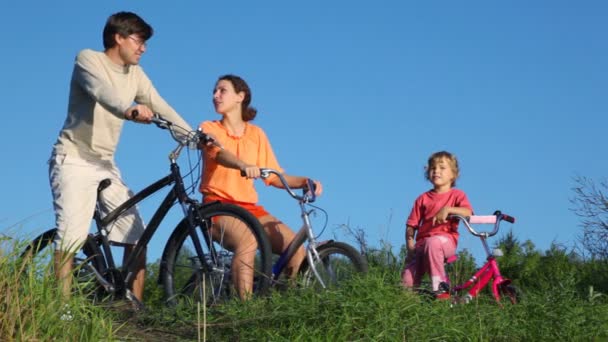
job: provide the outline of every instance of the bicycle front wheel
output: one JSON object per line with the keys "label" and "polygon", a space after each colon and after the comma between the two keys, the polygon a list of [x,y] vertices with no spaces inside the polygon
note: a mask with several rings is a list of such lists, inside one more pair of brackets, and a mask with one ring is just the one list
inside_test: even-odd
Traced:
{"label": "bicycle front wheel", "polygon": [[368,264],[364,257],[354,248],[347,244],[339,242],[329,242],[322,245],[317,248],[319,259],[314,262],[314,268],[317,272],[319,277],[316,276],[313,269],[309,264],[307,258],[301,267],[300,272],[304,285],[308,287],[323,288],[324,285],[327,288],[338,287],[345,282],[368,271]]}
{"label": "bicycle front wheel", "polygon": [[217,202],[199,207],[194,229],[191,229],[187,218],[181,221],[172,234],[165,248],[162,259],[161,280],[163,284],[168,304],[175,305],[181,302],[193,301],[208,304],[215,304],[234,297],[244,299],[265,293],[270,284],[271,260],[271,249],[265,233],[259,221],[245,209],[235,205]]}

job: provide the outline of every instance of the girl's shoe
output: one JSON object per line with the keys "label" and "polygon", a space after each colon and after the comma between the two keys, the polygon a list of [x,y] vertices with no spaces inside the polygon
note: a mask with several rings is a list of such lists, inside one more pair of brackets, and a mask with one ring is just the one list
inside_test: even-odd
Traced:
{"label": "girl's shoe", "polygon": [[451,297],[450,293],[446,291],[441,291],[443,292],[439,292],[435,293],[435,299],[438,300],[449,300]]}

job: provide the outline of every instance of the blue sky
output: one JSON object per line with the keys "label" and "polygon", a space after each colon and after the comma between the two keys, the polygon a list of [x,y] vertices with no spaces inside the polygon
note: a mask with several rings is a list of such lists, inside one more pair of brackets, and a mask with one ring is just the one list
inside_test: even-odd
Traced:
{"label": "blue sky", "polygon": [[[195,1],[152,2],[14,1],[0,3],[0,33],[3,45],[0,60],[0,85],[4,123],[0,138],[3,160],[0,206],[0,231],[11,236],[30,236],[54,225],[46,162],[66,115],[69,80],[75,55],[83,48],[102,49],[101,32],[108,15],[125,9],[139,14],[156,29],[141,63],[163,97],[192,125],[217,117],[211,105],[211,92],[218,75],[235,72],[249,82],[259,114],[255,122],[266,130],[281,164],[289,173],[317,178],[323,182],[325,191],[318,204],[330,213],[325,239],[342,223],[366,230],[371,245],[378,246],[381,239],[399,247],[404,241],[404,222],[416,197],[431,186],[422,175],[429,154],[444,149],[457,154],[462,168],[458,186],[468,194],[477,214],[490,214],[497,208],[518,218],[516,225],[508,226],[521,241],[529,239],[543,251],[554,241],[570,247],[580,234],[579,219],[570,211],[574,176],[581,175],[600,180],[608,174],[604,139],[607,125],[608,51],[606,40],[608,7],[604,1],[423,1],[312,1],[261,1],[205,2]],[[125,180],[135,191],[168,173],[167,154],[174,144],[164,132],[151,127],[127,122],[116,158]],[[260,187],[261,203],[295,229],[300,226],[296,205],[280,190]],[[154,239],[150,251],[150,261],[157,259],[178,217],[175,213]],[[460,246],[480,255],[481,245],[463,232]],[[147,219],[160,200],[160,195],[142,204],[142,213]]]}

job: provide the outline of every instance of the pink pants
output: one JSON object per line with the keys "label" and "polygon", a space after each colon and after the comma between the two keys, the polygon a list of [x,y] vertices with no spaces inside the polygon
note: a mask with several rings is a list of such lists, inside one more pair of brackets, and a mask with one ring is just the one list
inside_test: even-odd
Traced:
{"label": "pink pants", "polygon": [[424,239],[422,243],[418,243],[416,247],[414,259],[406,265],[402,274],[402,282],[404,286],[409,288],[419,286],[422,278],[424,274],[428,273],[431,279],[433,291],[437,291],[441,282],[447,280],[445,273],[444,265],[445,259],[455,255],[456,247],[453,241],[450,237],[443,235],[436,235]]}

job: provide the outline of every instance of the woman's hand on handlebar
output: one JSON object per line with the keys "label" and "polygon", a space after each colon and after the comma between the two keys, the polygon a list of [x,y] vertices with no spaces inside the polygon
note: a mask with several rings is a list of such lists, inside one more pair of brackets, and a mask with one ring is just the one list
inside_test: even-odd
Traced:
{"label": "woman's hand on handlebar", "polygon": [[141,123],[150,123],[152,118],[154,117],[154,112],[150,108],[145,105],[138,104],[128,108],[125,112],[124,115],[126,119]]}
{"label": "woman's hand on handlebar", "polygon": [[322,194],[322,190],[323,190],[321,182],[317,180],[312,180],[314,185],[314,190],[315,196],[320,196]]}
{"label": "woman's hand on handlebar", "polygon": [[298,186],[292,186],[295,188],[300,188],[308,190],[309,186],[309,180],[311,181],[313,185],[314,195],[317,196],[321,195],[323,191],[323,189],[322,185],[320,181],[309,178],[301,177],[296,177],[292,176],[294,179],[291,183],[290,186],[294,183],[299,183],[295,179],[301,179],[300,183],[302,184]]}
{"label": "woman's hand on handlebar", "polygon": [[239,168],[241,172],[241,176],[251,179],[251,178],[256,179],[260,177],[260,168],[254,165],[250,165],[243,163]]}

